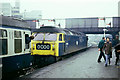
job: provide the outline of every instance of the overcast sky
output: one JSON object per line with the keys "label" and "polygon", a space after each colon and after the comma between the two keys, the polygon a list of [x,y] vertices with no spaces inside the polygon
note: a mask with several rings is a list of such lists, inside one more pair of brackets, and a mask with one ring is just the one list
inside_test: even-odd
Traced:
{"label": "overcast sky", "polygon": [[[111,17],[118,16],[118,1],[120,0],[20,0],[21,6],[21,12],[23,12],[26,8],[26,11],[39,10],[43,11],[42,12],[42,17],[45,18],[71,18],[76,17],[74,18],[89,17]],[[13,4],[13,0],[3,0],[3,2],[11,1]]]}

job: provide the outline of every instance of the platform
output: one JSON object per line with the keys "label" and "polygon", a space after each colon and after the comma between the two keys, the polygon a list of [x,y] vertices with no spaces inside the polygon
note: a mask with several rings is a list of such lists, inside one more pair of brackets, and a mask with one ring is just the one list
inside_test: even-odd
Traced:
{"label": "platform", "polygon": [[101,63],[97,63],[97,59],[99,55],[99,53],[98,48],[91,48],[87,50],[71,57],[58,62],[50,65],[46,67],[39,69],[35,70],[32,74],[27,75],[21,78],[116,78],[120,77],[120,66],[116,66],[114,65],[115,63],[115,55],[113,52],[113,58],[111,60],[111,65],[107,67],[104,66],[105,61],[104,60],[102,57]]}

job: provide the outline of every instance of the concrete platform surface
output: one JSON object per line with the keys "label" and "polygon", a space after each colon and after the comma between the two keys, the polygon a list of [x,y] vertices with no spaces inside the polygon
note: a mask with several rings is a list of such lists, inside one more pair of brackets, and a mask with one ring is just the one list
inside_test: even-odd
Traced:
{"label": "concrete platform surface", "polygon": [[97,63],[97,61],[99,53],[98,48],[91,48],[83,52],[80,52],[80,54],[75,55],[71,57],[58,62],[50,65],[46,67],[39,69],[35,70],[33,73],[23,77],[24,78],[116,78],[120,77],[119,72],[120,72],[119,69],[120,71],[120,66],[116,66],[114,65],[115,63],[115,55],[113,52],[113,58],[111,60],[111,65],[107,67],[104,66],[105,61],[104,60],[102,57],[101,63]]}

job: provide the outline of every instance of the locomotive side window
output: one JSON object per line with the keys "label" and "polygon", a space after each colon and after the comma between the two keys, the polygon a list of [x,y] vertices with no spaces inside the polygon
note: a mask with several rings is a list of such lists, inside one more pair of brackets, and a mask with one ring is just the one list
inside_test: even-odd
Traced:
{"label": "locomotive side window", "polygon": [[0,29],[0,54],[5,55],[9,54],[8,53],[8,48],[7,45],[8,47],[7,38],[7,31],[2,29]]}
{"label": "locomotive side window", "polygon": [[14,31],[14,52],[17,53],[21,53],[22,51],[22,40],[21,31]]}
{"label": "locomotive side window", "polygon": [[25,48],[28,49],[29,49],[29,44],[31,40],[28,34],[25,34]]}
{"label": "locomotive side window", "polygon": [[62,34],[60,34],[59,37],[59,41],[62,41]]}

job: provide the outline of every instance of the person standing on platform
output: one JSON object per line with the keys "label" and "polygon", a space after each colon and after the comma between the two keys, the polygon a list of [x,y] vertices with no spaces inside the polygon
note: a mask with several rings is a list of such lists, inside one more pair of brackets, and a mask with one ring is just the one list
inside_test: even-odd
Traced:
{"label": "person standing on platform", "polygon": [[119,36],[117,34],[116,37],[113,41],[113,45],[115,49],[115,53],[116,57],[115,65],[117,65],[119,58],[119,56],[120,52],[117,52],[118,49],[119,51],[119,45],[118,44],[120,41],[119,40]]}
{"label": "person standing on platform", "polygon": [[109,66],[110,64],[110,58],[112,58],[112,44],[109,39],[110,38],[106,38],[106,41],[103,48],[105,51],[106,60],[105,63],[105,67],[107,67],[108,63],[108,59],[109,61]]}
{"label": "person standing on platform", "polygon": [[98,47],[100,52],[98,60],[98,63],[102,62],[101,61],[102,55],[105,61],[106,59],[103,51],[103,47],[105,42],[105,38],[104,36],[100,42],[99,41]]}
{"label": "person standing on platform", "polygon": [[113,46],[116,46],[120,41],[119,42],[119,37],[120,36],[116,35],[114,40],[113,41]]}
{"label": "person standing on platform", "polygon": [[116,58],[115,65],[119,65],[116,63],[118,63],[120,52],[120,43],[118,44],[114,47],[115,49]]}

